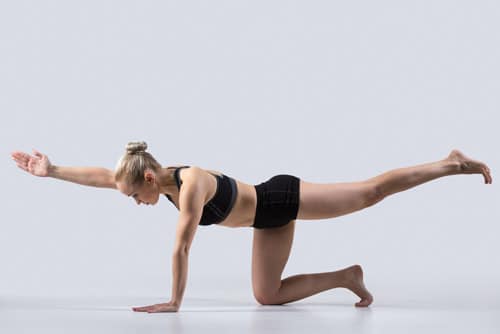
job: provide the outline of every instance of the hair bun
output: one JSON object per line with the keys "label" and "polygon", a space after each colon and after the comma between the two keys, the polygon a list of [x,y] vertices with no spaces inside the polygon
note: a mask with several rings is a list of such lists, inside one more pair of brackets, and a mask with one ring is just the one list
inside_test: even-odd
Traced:
{"label": "hair bun", "polygon": [[140,142],[129,142],[127,145],[126,149],[127,153],[132,154],[140,153],[141,152],[145,152],[147,148],[147,146],[146,142],[142,141]]}

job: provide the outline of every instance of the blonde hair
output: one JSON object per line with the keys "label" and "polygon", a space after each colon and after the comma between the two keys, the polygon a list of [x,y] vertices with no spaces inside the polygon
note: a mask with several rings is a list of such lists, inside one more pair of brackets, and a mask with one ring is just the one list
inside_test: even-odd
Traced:
{"label": "blonde hair", "polygon": [[126,152],[119,160],[115,169],[115,182],[122,181],[133,186],[140,186],[144,181],[144,174],[145,170],[149,169],[156,172],[161,169],[161,165],[156,161],[150,153],[146,152],[147,146],[146,142],[143,141],[139,142],[129,142],[126,147]]}

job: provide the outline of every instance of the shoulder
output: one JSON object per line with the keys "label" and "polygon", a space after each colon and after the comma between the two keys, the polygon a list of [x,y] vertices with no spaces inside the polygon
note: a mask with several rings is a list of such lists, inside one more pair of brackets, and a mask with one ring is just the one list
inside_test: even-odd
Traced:
{"label": "shoulder", "polygon": [[197,166],[191,166],[188,168],[184,168],[179,171],[183,174],[179,176],[184,184],[185,183],[186,183],[190,185],[196,185],[203,188],[207,187],[209,184],[207,181],[207,172],[203,169]]}
{"label": "shoulder", "polygon": [[[183,210],[183,203],[191,203],[185,205],[192,205],[202,207],[210,193],[211,187],[210,180],[205,170],[196,166],[190,166],[190,168],[184,168],[179,172],[183,174],[179,176],[182,182],[182,187],[180,188],[179,195],[180,210]],[[184,207],[184,210],[189,210],[189,208]]]}
{"label": "shoulder", "polygon": [[190,178],[190,179],[202,176],[205,172],[203,169],[197,166],[189,166],[189,168],[183,168],[181,171],[183,179],[184,181],[184,178]]}

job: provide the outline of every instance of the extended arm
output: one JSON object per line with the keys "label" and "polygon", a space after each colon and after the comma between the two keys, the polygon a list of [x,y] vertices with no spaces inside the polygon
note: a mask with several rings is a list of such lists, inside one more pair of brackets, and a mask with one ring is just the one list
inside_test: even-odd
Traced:
{"label": "extended arm", "polygon": [[88,186],[110,188],[116,189],[116,185],[114,179],[114,171],[99,167],[65,167],[52,165],[47,156],[35,150],[32,151],[36,154],[33,156],[23,152],[17,151],[12,152],[11,155],[12,159],[16,162],[18,167],[36,176],[45,177],[51,177]]}
{"label": "extended arm", "polygon": [[105,168],[99,167],[70,167],[56,166],[52,165],[49,169],[48,176],[59,179],[88,186],[108,188],[116,189],[116,184],[114,180],[114,172]]}

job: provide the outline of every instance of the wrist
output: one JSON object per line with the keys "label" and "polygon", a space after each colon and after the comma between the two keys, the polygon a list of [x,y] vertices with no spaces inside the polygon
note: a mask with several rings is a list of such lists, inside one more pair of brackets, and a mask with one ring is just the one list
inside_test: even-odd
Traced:
{"label": "wrist", "polygon": [[51,165],[49,167],[48,165],[47,172],[48,170],[47,176],[52,177],[54,177],[56,173],[56,170],[57,166]]}

